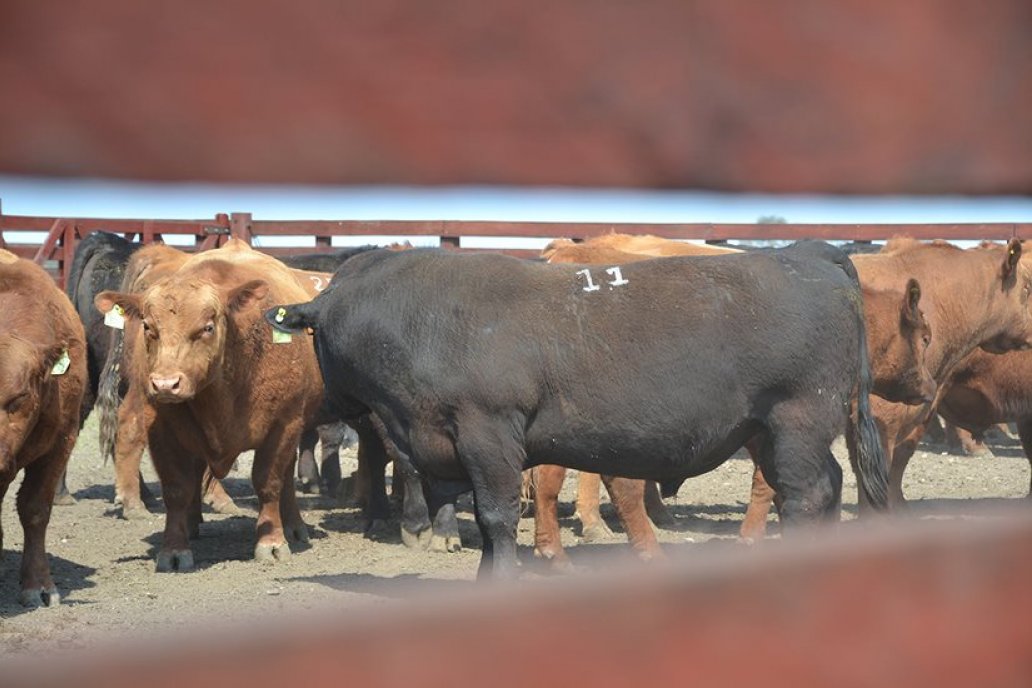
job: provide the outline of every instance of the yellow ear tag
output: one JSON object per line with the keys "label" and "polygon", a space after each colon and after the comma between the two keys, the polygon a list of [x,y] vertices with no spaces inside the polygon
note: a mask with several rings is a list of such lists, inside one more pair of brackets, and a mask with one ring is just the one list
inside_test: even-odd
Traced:
{"label": "yellow ear tag", "polygon": [[119,305],[115,304],[112,309],[105,314],[104,320],[104,324],[109,327],[116,329],[124,329],[125,320],[123,308]]}
{"label": "yellow ear tag", "polygon": [[55,376],[65,374],[69,367],[71,362],[67,348],[62,353],[61,357],[56,361],[51,370],[51,374]]}
{"label": "yellow ear tag", "polygon": [[273,343],[278,344],[290,343],[292,340],[292,335],[289,333],[283,332],[274,328],[272,332],[272,339]]}
{"label": "yellow ear tag", "polygon": [[274,318],[277,323],[282,323],[284,320],[286,315],[286,311],[284,307],[280,307],[277,312]]}

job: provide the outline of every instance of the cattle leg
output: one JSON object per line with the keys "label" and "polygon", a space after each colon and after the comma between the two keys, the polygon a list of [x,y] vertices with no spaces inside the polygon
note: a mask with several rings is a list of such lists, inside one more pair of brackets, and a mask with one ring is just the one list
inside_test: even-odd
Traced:
{"label": "cattle leg", "polygon": [[977,438],[970,432],[947,421],[945,425],[945,432],[947,448],[951,453],[975,457],[981,457],[985,458],[992,457],[992,452],[985,444],[983,440]]}
{"label": "cattle leg", "polygon": [[341,473],[339,453],[348,427],[342,423],[335,423],[318,427],[318,431],[321,445],[319,468],[321,482],[326,494],[336,495],[340,487],[342,477]]}
{"label": "cattle leg", "polygon": [[71,495],[66,483],[67,471],[63,471],[59,479],[53,502],[54,505],[65,506],[73,505],[77,502],[72,495]]}
{"label": "cattle leg", "polygon": [[664,528],[668,528],[676,525],[676,520],[663,501],[659,491],[658,483],[654,481],[645,481],[644,492],[644,503],[646,512],[652,523],[658,527]]}
{"label": "cattle leg", "polygon": [[118,409],[118,431],[115,440],[114,458],[115,478],[115,505],[121,505],[121,517],[128,520],[149,517],[149,512],[141,498],[140,485],[140,466],[144,449],[147,445],[147,432],[153,420],[154,414],[152,407],[146,403],[137,386],[131,384],[123,401]]}
{"label": "cattle leg", "polygon": [[291,477],[294,471],[294,466],[292,461],[287,469],[282,485],[280,500],[280,513],[286,538],[290,542],[297,542],[306,543],[310,542],[308,530],[300,512],[294,487]]}
{"label": "cattle leg", "polygon": [[762,439],[759,454],[761,469],[777,495],[781,520],[786,534],[793,528],[838,520],[840,515],[842,472],[829,449],[832,438],[795,434],[789,428],[797,424],[799,414],[790,411],[784,414],[788,423],[775,425]]}
{"label": "cattle leg", "polygon": [[558,499],[566,472],[564,467],[553,465],[540,465],[533,468],[535,543],[534,555],[547,560],[553,570],[560,572],[572,571],[573,566],[562,546],[558,518]]}
{"label": "cattle leg", "polygon": [[424,481],[422,491],[425,495],[429,513],[434,514],[429,550],[433,552],[452,553],[461,551],[462,543],[458,528],[458,523],[456,511],[456,497],[443,494],[441,490]]}
{"label": "cattle leg", "polygon": [[321,490],[319,474],[315,459],[315,448],[319,438],[317,428],[306,428],[302,433],[298,448],[297,473],[299,481],[299,488],[303,494],[320,494]]}
{"label": "cattle leg", "polygon": [[365,523],[364,534],[366,538],[377,540],[389,537],[390,533],[388,522],[390,515],[390,504],[386,494],[385,471],[388,460],[384,444],[370,423],[368,417],[364,417],[351,423],[359,437],[358,456],[359,472],[363,472],[367,499],[364,507]]}
{"label": "cattle leg", "polygon": [[646,487],[646,481],[615,477],[603,475],[601,478],[606,487],[632,547],[641,559],[647,561],[666,558],[659,545],[644,507],[644,494]]}
{"label": "cattle leg", "polygon": [[[1019,438],[1027,458],[1030,462],[1030,466],[1032,466],[1032,417],[1020,419],[1017,424],[1017,429]],[[1032,480],[1030,480],[1030,489],[1028,497],[1032,500]]]}
{"label": "cattle leg", "polygon": [[512,434],[511,426],[508,421],[502,422],[489,418],[467,418],[460,424],[464,431],[456,438],[455,445],[459,459],[472,481],[475,498],[477,521],[484,539],[484,552],[477,576],[483,578],[489,574],[501,578],[515,578],[519,572],[516,547],[516,534],[519,517],[519,502],[522,479],[522,468],[526,460],[525,451]]}
{"label": "cattle leg", "polygon": [[213,509],[216,513],[227,515],[241,515],[244,513],[242,509],[236,505],[233,499],[229,496],[221,482],[212,475],[210,469],[206,469],[202,478],[202,483],[204,487],[202,502],[206,505]]}
{"label": "cattle leg", "polygon": [[173,438],[172,433],[167,430],[157,435],[152,428],[151,437],[161,437],[161,442],[150,442],[151,455],[160,479],[166,511],[165,526],[161,545],[156,558],[156,568],[157,572],[190,571],[194,566],[194,557],[189,543],[191,530],[191,508],[199,502],[200,477],[203,473],[203,465],[201,461],[183,449]]}
{"label": "cattle leg", "polygon": [[[259,501],[259,513],[256,525],[257,541],[254,552],[255,560],[260,563],[273,563],[287,560],[291,555],[281,514],[281,501],[284,494],[284,483],[291,483],[298,442],[302,430],[300,418],[290,427],[279,427],[269,433],[261,446],[256,449],[252,472],[252,482]],[[291,524],[291,526],[304,528],[302,524]],[[297,512],[296,501],[293,505],[293,511]],[[293,490],[289,490],[292,498]]]}
{"label": "cattle leg", "polygon": [[747,544],[752,544],[763,539],[766,534],[768,517],[775,494],[773,489],[767,482],[759,465],[754,462],[754,469],[750,499],[740,530],[739,536],[741,541]]}
{"label": "cattle leg", "polygon": [[582,538],[584,542],[589,543],[604,539],[612,535],[611,531],[600,515],[599,491],[601,486],[601,479],[598,474],[582,471],[578,471],[578,492],[576,502],[575,518],[579,519],[582,525]]}
{"label": "cattle leg", "polygon": [[432,540],[433,531],[429,516],[430,511],[425,496],[421,479],[408,458],[398,452],[394,457],[394,484],[404,484],[400,530],[403,543],[409,548],[426,549]]}
{"label": "cattle leg", "polygon": [[64,447],[60,447],[26,466],[23,482],[17,496],[17,508],[24,535],[24,543],[20,577],[21,589],[19,600],[25,607],[54,606],[60,604],[60,596],[52,579],[45,547],[46,530],[49,522],[53,497],[58,483],[66,465],[75,437],[67,439]]}

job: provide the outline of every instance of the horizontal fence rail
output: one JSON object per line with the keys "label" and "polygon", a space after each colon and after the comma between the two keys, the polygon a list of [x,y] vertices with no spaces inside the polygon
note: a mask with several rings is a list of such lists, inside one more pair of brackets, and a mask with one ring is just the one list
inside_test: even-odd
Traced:
{"label": "horizontal fence rail", "polygon": [[[653,234],[664,238],[713,242],[731,240],[780,240],[817,239],[868,242],[906,236],[924,240],[1003,240],[1032,238],[1032,223],[892,224],[787,224],[647,223],[600,223],[477,221],[370,221],[354,220],[336,221],[306,220],[286,221],[254,220],[250,213],[219,214],[209,220],[169,220],[41,217],[0,214],[0,246],[45,266],[62,285],[77,242],[95,231],[113,232],[144,243],[164,240],[169,236],[193,237],[186,250],[205,250],[223,245],[230,237],[241,239],[272,255],[281,256],[332,250],[332,237],[437,237],[444,249],[500,251],[524,257],[535,256],[539,251],[525,248],[471,248],[463,243],[468,238],[492,238],[504,244],[504,239],[527,238],[546,239],[564,237],[578,240],[608,233]],[[15,237],[26,232],[47,232],[42,243],[6,240],[5,233]],[[262,237],[297,237],[297,245],[260,246]],[[302,238],[314,238],[314,244],[302,242]]]}

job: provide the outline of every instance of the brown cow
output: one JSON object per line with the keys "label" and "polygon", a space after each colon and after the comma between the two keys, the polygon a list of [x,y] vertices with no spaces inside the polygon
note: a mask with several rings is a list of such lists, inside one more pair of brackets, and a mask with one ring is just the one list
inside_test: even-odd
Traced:
{"label": "brown cow", "polygon": [[[114,387],[121,368],[131,368],[128,358],[134,347],[133,342],[141,333],[141,324],[136,321],[126,321],[124,331],[125,342],[111,347],[111,359],[105,368],[101,394],[101,443],[103,452],[113,454],[115,469],[115,503],[122,506],[121,516],[128,519],[149,517],[149,513],[141,496],[142,479],[139,472],[143,451],[146,446],[148,430],[153,419],[154,408],[146,403],[144,391],[129,384],[124,398],[119,402]],[[155,282],[175,272],[188,260],[189,254],[165,245],[153,244],[138,250],[129,261],[121,289],[123,293],[143,293]],[[243,514],[219,482],[206,472],[202,482],[205,486],[202,501],[218,513],[236,515]],[[312,298],[327,285],[332,274],[292,269],[293,274]]]}
{"label": "brown cow", "polygon": [[[83,327],[69,300],[43,269],[0,248],[0,502],[18,472],[24,468],[25,476],[17,497],[17,507],[24,534],[24,544],[20,576],[20,602],[27,606],[58,605],[61,598],[52,579],[45,549],[45,537],[55,491],[78,434],[79,411],[87,380],[86,344]],[[0,527],[0,552],[3,539]]]}
{"label": "brown cow", "polygon": [[[906,405],[875,397],[871,401],[890,463],[890,503],[898,508],[905,504],[902,488],[903,473],[928,423],[950,388],[948,382],[968,355],[980,348],[992,354],[1032,347],[1032,318],[1029,313],[1029,293],[1032,288],[1032,257],[1026,256],[1019,241],[1013,240],[1006,245],[989,245],[963,250],[944,242],[921,243],[910,239],[894,239],[878,254],[852,257],[863,286],[887,285],[903,276],[919,279],[924,286],[925,310],[934,337],[927,353],[927,366],[939,386],[935,399],[922,405]],[[762,476],[754,476],[754,491],[750,511],[754,519],[765,518],[773,494],[761,484]],[[867,506],[861,495],[860,506],[864,511]],[[851,461],[854,453],[850,445]]]}
{"label": "brown cow", "polygon": [[[935,385],[923,361],[931,334],[918,305],[921,297],[920,285],[912,279],[901,289],[863,289],[865,315],[875,394],[912,403],[931,398],[935,391]],[[581,244],[558,240],[549,245],[543,254],[551,262],[567,262],[619,264],[647,259],[650,255],[625,253],[612,247],[618,245],[646,248],[654,252],[662,251],[669,255],[692,255],[697,248],[707,249],[705,254],[736,253],[735,249],[668,241],[665,249],[660,238],[646,236],[647,242],[635,242],[636,237],[606,234],[597,249],[589,243]],[[536,501],[537,551],[539,555],[553,560],[559,568],[569,565],[559,543],[554,501],[561,486],[563,469],[549,466],[536,468]],[[640,512],[640,502],[623,495],[613,495],[614,504],[632,543],[644,556],[651,556],[654,536]],[[756,468],[751,505],[742,526],[742,537],[748,541],[762,536],[766,526],[766,514],[773,494]],[[591,506],[592,486],[581,477],[577,508],[582,519]],[[640,486],[632,488],[629,481],[615,479],[609,491],[642,491]],[[597,486],[594,490],[594,518],[601,520],[597,513]]]}
{"label": "brown cow", "polygon": [[[972,433],[978,438],[995,425],[1011,421],[1016,422],[1019,438],[1027,457],[1032,461],[1032,352],[1022,351],[1003,354],[989,354],[977,349],[958,364],[945,387],[938,410],[947,423]],[[1032,498],[1032,484],[1028,495]]]}
{"label": "brown cow", "polygon": [[102,313],[120,305],[127,318],[142,322],[143,336],[136,338],[131,358],[130,385],[143,390],[154,417],[148,433],[150,451],[161,481],[167,512],[163,542],[157,557],[158,571],[187,570],[194,566],[188,538],[196,534],[200,523],[201,478],[206,466],[217,479],[226,476],[240,452],[255,449],[252,480],[259,502],[255,559],[270,562],[289,557],[288,539],[307,540],[307,531],[298,510],[291,478],[301,429],[310,424],[321,401],[322,385],[311,342],[305,336],[277,344],[261,315],[261,309],[276,303],[307,300],[308,296],[295,274],[279,262],[234,239],[222,248],[190,257],[177,271],[153,284],[142,294],[102,292],[95,300]]}

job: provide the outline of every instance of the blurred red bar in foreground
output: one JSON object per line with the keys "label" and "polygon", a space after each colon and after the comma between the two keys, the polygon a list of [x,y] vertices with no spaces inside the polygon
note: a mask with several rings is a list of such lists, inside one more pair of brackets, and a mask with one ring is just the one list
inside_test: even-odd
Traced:
{"label": "blurred red bar in foreground", "polygon": [[660,569],[625,568],[609,574],[499,586],[474,586],[444,595],[427,594],[391,606],[375,605],[333,616],[285,617],[272,611],[260,622],[214,628],[204,623],[187,636],[174,634],[148,644],[121,641],[62,663],[33,661],[4,676],[6,688],[41,685],[83,688],[272,686],[418,686],[428,688],[474,685],[501,688],[540,685],[575,686],[829,686],[1032,686],[1032,590],[1027,580],[1032,569],[1032,514],[981,521],[897,521],[866,529],[853,524],[813,541],[772,542],[758,548],[701,552]]}
{"label": "blurred red bar in foreground", "polygon": [[0,9],[0,172],[178,180],[420,184],[453,183],[614,186],[866,193],[1032,193],[1032,87],[1032,3],[1022,0],[872,2],[677,0],[634,2],[492,0],[420,2],[397,0],[210,0],[199,3],[108,0],[4,0]]}

